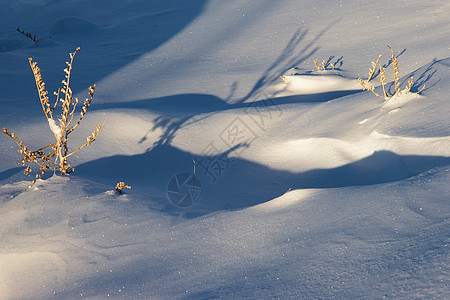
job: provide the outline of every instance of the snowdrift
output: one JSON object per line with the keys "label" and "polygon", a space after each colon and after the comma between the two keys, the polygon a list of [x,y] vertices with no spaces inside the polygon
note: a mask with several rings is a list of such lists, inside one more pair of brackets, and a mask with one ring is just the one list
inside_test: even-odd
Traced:
{"label": "snowdrift", "polygon": [[[32,177],[22,175],[14,142],[5,135],[0,136],[0,299],[296,299],[417,298],[444,299],[449,297],[449,221],[450,111],[449,4],[437,1],[328,3],[313,1],[177,1],[66,1],[3,1],[0,5],[0,125],[16,133],[31,149],[51,142],[52,134],[39,103],[27,58],[38,60],[48,91],[58,90],[68,52],[81,47],[74,66],[71,84],[75,95],[82,100],[90,84],[97,83],[93,104],[82,123],[69,141],[69,146],[83,144],[94,125],[107,123],[95,142],[69,159],[76,171],[67,177],[49,173],[30,187]],[[425,87],[419,94],[403,93],[385,100],[363,90],[357,78],[366,79],[371,60],[383,53],[380,63],[389,67],[391,63],[385,44],[391,44],[400,63],[400,89],[414,76],[413,92]],[[334,69],[316,70],[312,59],[334,62]],[[120,180],[132,187],[121,195],[113,189]],[[19,27],[38,36],[36,43],[16,31]],[[392,96],[395,82],[389,81],[386,87]]]}

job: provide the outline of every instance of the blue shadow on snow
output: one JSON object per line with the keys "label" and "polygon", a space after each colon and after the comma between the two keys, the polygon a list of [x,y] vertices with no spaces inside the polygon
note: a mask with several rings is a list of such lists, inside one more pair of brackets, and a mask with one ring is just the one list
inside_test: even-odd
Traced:
{"label": "blue shadow on snow", "polygon": [[[238,158],[230,158],[226,152],[222,154],[222,167],[219,171],[216,164],[209,169],[197,165],[197,174],[202,186],[202,196],[196,207],[202,214],[225,209],[238,209],[260,204],[280,196],[290,189],[327,188],[372,185],[404,180],[432,169],[450,164],[450,157],[428,156],[417,156],[411,155],[403,156],[387,151],[379,151],[368,157],[343,166],[327,169],[316,169],[299,173],[294,173],[273,169],[261,164]],[[149,197],[157,195],[158,201],[165,201],[170,210],[169,200],[165,199],[167,184],[174,175],[184,172],[193,173],[193,160],[205,162],[211,162],[218,157],[196,156],[167,145],[161,145],[143,154],[130,156],[118,155],[100,159],[82,164],[76,167],[76,175],[112,186],[119,180],[123,180],[132,185],[134,191],[141,193],[148,193]]]}

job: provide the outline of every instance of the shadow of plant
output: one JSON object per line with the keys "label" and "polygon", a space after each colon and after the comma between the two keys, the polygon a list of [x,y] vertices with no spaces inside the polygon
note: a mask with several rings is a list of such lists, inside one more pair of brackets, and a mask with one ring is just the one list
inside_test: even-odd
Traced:
{"label": "shadow of plant", "polygon": [[298,49],[302,44],[306,38],[308,31],[301,28],[295,32],[281,53],[267,69],[264,73],[256,82],[247,95],[242,98],[239,102],[241,103],[248,100],[260,92],[263,88],[265,86],[279,80],[279,76],[289,69],[294,67],[311,58],[320,48],[316,45],[320,38],[340,20],[337,20],[332,22],[327,26],[309,42],[299,49]]}

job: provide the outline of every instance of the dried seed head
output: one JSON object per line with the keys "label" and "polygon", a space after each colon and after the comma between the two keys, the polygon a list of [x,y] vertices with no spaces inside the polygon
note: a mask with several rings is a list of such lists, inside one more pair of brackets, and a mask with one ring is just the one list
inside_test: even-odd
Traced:
{"label": "dried seed head", "polygon": [[125,188],[131,189],[131,186],[127,185],[123,182],[120,182],[116,184],[116,188],[115,188],[118,193],[120,194],[122,193],[122,189]]}
{"label": "dried seed head", "polygon": [[318,60],[316,59],[313,60],[315,67],[316,67],[319,72],[320,70],[320,66],[318,64]]}

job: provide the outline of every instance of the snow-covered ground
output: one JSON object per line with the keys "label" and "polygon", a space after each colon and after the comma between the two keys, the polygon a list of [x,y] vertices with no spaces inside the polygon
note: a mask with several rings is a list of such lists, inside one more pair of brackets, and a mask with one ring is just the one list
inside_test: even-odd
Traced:
{"label": "snow-covered ground", "polygon": [[[392,299],[450,299],[450,172],[450,26],[448,1],[372,1],[168,0],[164,1],[4,0],[0,2],[0,125],[15,133],[32,151],[52,141],[53,135],[42,111],[28,59],[37,60],[50,95],[60,87],[69,53],[79,46],[70,83],[77,98],[85,99],[89,85],[97,83],[93,103],[83,121],[69,139],[71,150],[82,145],[98,123],[107,123],[95,142],[68,159],[76,171],[67,177],[49,173],[30,187],[34,174],[23,176],[23,168],[15,164],[20,158],[15,142],[2,133],[0,140],[0,299]],[[381,54],[380,65],[386,67],[387,89],[391,97],[386,100],[362,89],[357,78],[367,79],[369,66]],[[404,89],[410,76],[415,79],[411,92],[395,96],[391,56],[386,44],[392,47],[400,65],[400,89]],[[120,195],[113,190],[120,180],[133,187]],[[382,94],[378,71],[370,82]],[[325,61],[327,70],[317,70],[312,60]],[[17,28],[36,36],[36,43],[19,32]]]}

